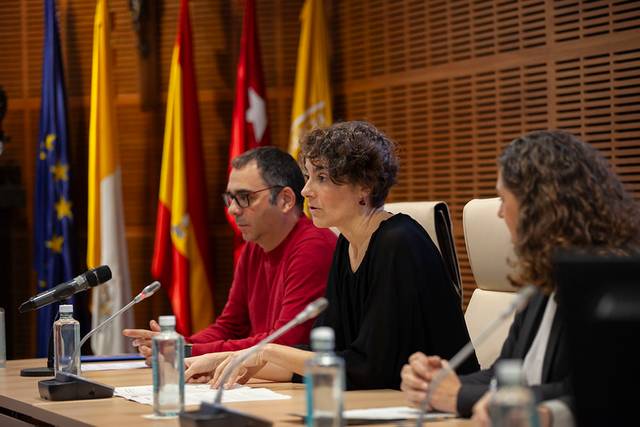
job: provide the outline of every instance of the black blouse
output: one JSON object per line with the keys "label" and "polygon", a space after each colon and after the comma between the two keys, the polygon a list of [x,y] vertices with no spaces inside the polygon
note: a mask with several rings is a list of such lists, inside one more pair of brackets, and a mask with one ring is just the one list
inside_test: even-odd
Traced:
{"label": "black blouse", "polygon": [[[328,308],[317,320],[315,326],[328,326],[334,328],[336,341],[336,353],[344,358],[346,363],[346,389],[399,388],[401,369],[411,354],[417,351],[450,359],[469,339],[458,295],[448,277],[438,250],[424,229],[408,215],[397,214],[382,222],[372,236],[364,258],[356,271],[352,271],[348,253],[349,243],[343,236],[339,237],[328,280],[327,290]],[[474,354],[459,368],[458,373],[469,373],[480,369]]]}

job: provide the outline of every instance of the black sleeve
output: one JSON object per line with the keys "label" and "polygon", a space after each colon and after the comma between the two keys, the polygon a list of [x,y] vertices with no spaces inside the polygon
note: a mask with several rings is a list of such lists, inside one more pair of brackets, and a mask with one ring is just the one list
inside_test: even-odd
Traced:
{"label": "black sleeve", "polygon": [[[457,294],[449,282],[437,249],[418,225],[411,224],[408,228],[395,227],[379,237],[369,250],[373,251],[367,265],[369,269],[370,290],[364,301],[366,312],[355,340],[345,345],[339,353],[346,361],[347,389],[399,388],[401,368],[412,353],[418,351],[450,357],[466,343],[468,336]],[[338,327],[339,318],[335,318],[328,326]],[[331,317],[330,311],[324,319]],[[336,348],[341,348],[337,341]]]}

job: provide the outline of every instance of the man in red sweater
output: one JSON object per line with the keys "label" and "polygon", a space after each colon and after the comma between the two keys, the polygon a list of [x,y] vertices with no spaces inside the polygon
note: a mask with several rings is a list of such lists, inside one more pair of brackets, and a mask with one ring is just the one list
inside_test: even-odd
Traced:
{"label": "man in red sweater", "polygon": [[[251,347],[293,318],[309,303],[324,294],[337,236],[327,229],[317,229],[303,213],[303,199],[301,192],[304,185],[304,178],[298,165],[290,155],[274,147],[261,147],[245,152],[233,160],[227,189],[222,198],[246,241],[236,266],[228,300],[221,314],[211,326],[185,339],[192,344],[192,355],[217,352],[223,357],[225,352]],[[159,326],[153,319],[150,323],[151,330],[125,329],[123,335],[134,338],[133,343],[149,361],[151,354],[151,338],[159,332]],[[285,334],[275,342],[287,345],[308,343],[312,321],[308,321]]]}

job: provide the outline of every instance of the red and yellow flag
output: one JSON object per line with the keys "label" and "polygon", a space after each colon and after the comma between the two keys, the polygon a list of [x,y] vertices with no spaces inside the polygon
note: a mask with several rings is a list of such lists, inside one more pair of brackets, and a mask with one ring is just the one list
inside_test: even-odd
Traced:
{"label": "red and yellow flag", "polygon": [[192,39],[188,5],[188,0],[181,0],[178,33],[172,56],[165,129],[163,154],[152,271],[152,275],[161,281],[168,291],[176,321],[177,332],[188,335],[209,325],[214,317],[212,281],[206,224],[206,192],[196,85],[192,48]]}

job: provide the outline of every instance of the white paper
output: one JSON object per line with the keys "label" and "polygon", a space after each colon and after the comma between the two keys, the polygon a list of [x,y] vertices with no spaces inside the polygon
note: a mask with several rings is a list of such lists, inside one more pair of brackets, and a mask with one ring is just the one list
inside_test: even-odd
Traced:
{"label": "white paper", "polygon": [[[403,407],[389,407],[377,408],[361,409],[347,410],[343,412],[343,418],[347,420],[391,420],[414,419],[418,418],[419,414],[419,410],[405,406]],[[424,420],[431,420],[456,417],[454,414],[436,412],[425,413]]]}
{"label": "white paper", "polygon": [[97,363],[93,362],[91,363],[81,364],[81,371],[84,372],[95,371],[116,370],[135,369],[146,368],[148,367],[143,360],[142,361],[120,362]]}
{"label": "white paper", "polygon": [[[267,400],[283,400],[290,399],[290,396],[274,392],[266,388],[253,388],[245,386],[225,390],[222,399],[222,403],[254,401]],[[217,393],[217,389],[212,389],[208,384],[185,384],[185,405],[196,405],[202,402],[214,402]],[[147,386],[116,387],[114,394],[129,400],[144,404],[153,405],[153,390],[151,385]]]}

